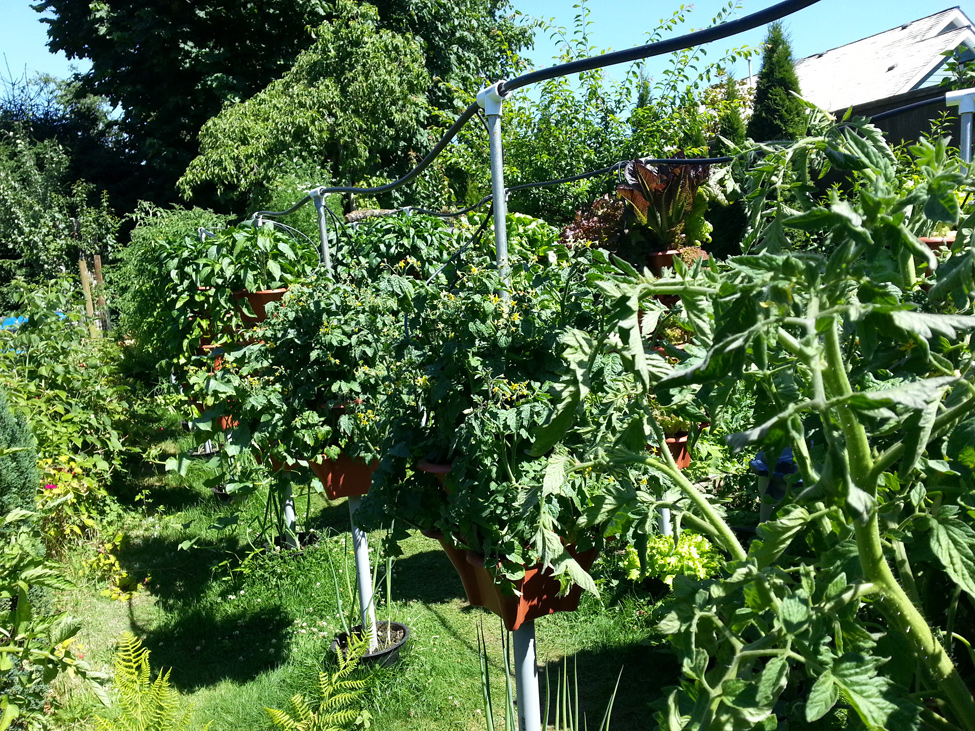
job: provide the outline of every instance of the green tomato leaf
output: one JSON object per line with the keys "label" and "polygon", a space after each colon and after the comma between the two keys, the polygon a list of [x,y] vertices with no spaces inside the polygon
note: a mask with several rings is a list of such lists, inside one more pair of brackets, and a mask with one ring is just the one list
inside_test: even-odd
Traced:
{"label": "green tomato leaf", "polygon": [[779,512],[777,520],[764,522],[759,525],[757,531],[758,537],[749,547],[749,556],[756,560],[760,569],[770,565],[775,562],[797,535],[804,529],[810,518],[808,511],[804,508],[795,504],[790,504],[782,507]]}
{"label": "green tomato leaf", "polygon": [[975,599],[975,530],[970,526],[947,511],[942,509],[937,515],[925,517],[925,522],[929,532],[928,536],[931,550],[948,575],[965,591]]}
{"label": "green tomato leaf", "polygon": [[901,731],[910,731],[919,728],[919,706],[905,697],[902,690],[876,671],[885,659],[853,653],[846,653],[835,662],[832,669],[833,677],[844,699],[858,715],[866,726],[873,731],[887,731],[894,729]]}
{"label": "green tomato leaf", "polygon": [[840,693],[830,670],[827,670],[817,678],[808,696],[805,707],[805,715],[807,722],[811,723],[825,716],[833,707],[839,698]]}

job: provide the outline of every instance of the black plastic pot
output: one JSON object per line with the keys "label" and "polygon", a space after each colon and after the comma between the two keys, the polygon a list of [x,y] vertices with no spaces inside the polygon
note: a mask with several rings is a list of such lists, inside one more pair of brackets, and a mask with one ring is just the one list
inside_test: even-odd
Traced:
{"label": "black plastic pot", "polygon": [[[365,654],[359,662],[364,665],[372,665],[386,667],[393,665],[399,660],[401,650],[410,638],[410,629],[406,626],[396,622],[376,622],[377,637],[381,638],[385,637],[387,624],[391,627],[391,631],[395,633],[402,632],[402,637],[388,647],[382,648],[373,653]],[[332,652],[336,653],[341,652],[344,657],[348,649],[349,637],[347,633],[342,632],[334,639],[331,645]],[[353,634],[358,638],[362,636],[362,625],[357,625],[352,628]]]}

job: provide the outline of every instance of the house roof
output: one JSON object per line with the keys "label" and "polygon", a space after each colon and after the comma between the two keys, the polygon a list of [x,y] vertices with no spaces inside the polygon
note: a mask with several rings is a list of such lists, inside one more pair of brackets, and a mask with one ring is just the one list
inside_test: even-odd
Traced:
{"label": "house roof", "polygon": [[957,6],[883,32],[797,61],[795,65],[803,97],[820,107],[830,110],[842,110],[852,106],[890,97],[938,82],[936,75],[947,59],[940,54],[962,47],[975,48],[975,31],[971,21]]}

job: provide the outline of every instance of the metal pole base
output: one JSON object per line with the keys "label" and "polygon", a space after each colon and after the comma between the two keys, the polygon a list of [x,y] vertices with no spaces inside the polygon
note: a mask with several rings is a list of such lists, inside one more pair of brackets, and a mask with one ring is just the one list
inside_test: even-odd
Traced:
{"label": "metal pole base", "polygon": [[527,621],[517,630],[512,633],[514,653],[519,731],[541,731],[541,710],[539,694],[537,659],[534,622]]}

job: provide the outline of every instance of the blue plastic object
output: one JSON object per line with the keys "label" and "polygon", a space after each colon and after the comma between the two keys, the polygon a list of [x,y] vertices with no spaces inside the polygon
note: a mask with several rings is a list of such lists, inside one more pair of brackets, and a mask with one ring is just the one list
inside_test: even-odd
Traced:
{"label": "blue plastic object", "polygon": [[26,322],[27,318],[23,316],[18,317],[8,317],[4,319],[0,325],[0,329],[9,330],[14,330],[22,324]]}

